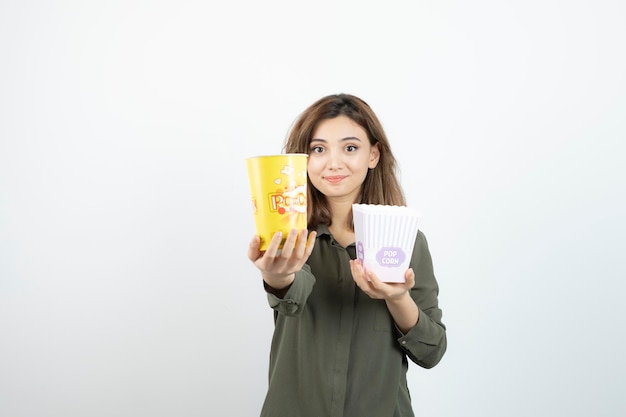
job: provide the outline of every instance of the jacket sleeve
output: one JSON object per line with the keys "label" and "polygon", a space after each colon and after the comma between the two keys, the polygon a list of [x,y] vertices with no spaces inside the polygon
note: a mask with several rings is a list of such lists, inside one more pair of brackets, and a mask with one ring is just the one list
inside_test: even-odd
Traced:
{"label": "jacket sleeve", "polygon": [[438,364],[446,351],[447,345],[446,328],[442,321],[442,311],[438,305],[438,299],[439,287],[434,275],[432,261],[425,235],[419,230],[416,240],[410,265],[415,273],[415,284],[411,291],[411,296],[420,310],[418,324],[406,334],[399,337],[398,341],[402,349],[413,362],[424,368],[431,368]]}
{"label": "jacket sleeve", "polygon": [[267,295],[269,306],[274,309],[275,313],[280,313],[289,316],[294,316],[300,313],[313,289],[315,282],[315,278],[310,269],[309,265],[305,264],[301,270],[295,273],[295,277],[293,282],[283,298],[280,298],[268,291],[265,282],[264,285]]}

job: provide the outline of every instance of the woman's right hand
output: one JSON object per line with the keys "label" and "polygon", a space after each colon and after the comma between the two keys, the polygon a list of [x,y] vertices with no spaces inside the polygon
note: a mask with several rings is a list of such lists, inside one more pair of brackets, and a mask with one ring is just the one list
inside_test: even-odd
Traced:
{"label": "woman's right hand", "polygon": [[298,230],[293,228],[288,235],[283,245],[283,249],[279,249],[282,238],[282,233],[278,232],[274,235],[265,251],[260,251],[260,240],[259,236],[255,236],[250,243],[248,251],[248,257],[261,272],[262,277],[267,285],[276,290],[280,290],[290,286],[295,277],[295,273],[301,269],[312,252],[315,242],[316,232],[308,233],[307,229]]}

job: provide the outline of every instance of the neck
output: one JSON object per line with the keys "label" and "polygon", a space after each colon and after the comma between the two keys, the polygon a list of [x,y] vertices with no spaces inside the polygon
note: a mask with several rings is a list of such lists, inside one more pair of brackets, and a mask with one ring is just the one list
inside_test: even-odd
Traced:
{"label": "neck", "polygon": [[335,201],[329,201],[330,207],[332,214],[332,228],[336,230],[351,230],[349,226],[352,215],[352,200]]}
{"label": "neck", "polygon": [[330,207],[332,211],[332,223],[329,229],[330,232],[334,238],[341,246],[346,247],[354,242],[355,237],[353,229],[350,227],[351,221],[352,202],[348,200],[341,202],[331,202]]}

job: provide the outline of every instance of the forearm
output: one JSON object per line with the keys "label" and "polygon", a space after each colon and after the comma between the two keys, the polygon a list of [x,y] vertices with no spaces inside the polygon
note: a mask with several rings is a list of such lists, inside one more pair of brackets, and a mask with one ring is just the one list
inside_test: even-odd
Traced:
{"label": "forearm", "polygon": [[310,271],[308,265],[305,265],[302,270],[296,273],[288,286],[278,290],[271,288],[264,280],[263,282],[267,295],[270,306],[278,312],[290,316],[299,314],[302,310],[315,284],[315,278]]}
{"label": "forearm", "polygon": [[402,297],[386,300],[386,305],[396,324],[402,333],[406,334],[419,322],[419,309],[415,302],[407,291]]}
{"label": "forearm", "polygon": [[294,280],[296,274],[290,274],[284,277],[268,277],[262,274],[265,287],[266,291],[275,295],[279,298],[283,298]]}

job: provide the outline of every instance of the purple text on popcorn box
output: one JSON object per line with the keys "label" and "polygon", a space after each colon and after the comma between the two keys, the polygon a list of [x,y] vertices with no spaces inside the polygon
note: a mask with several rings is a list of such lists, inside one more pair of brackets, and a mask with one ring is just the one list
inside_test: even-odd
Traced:
{"label": "purple text on popcorn box", "polygon": [[398,267],[404,263],[406,259],[406,255],[402,249],[398,247],[383,247],[377,252],[376,256],[376,260],[378,264],[382,266],[391,268]]}
{"label": "purple text on popcorn box", "polygon": [[357,244],[357,259],[361,260],[362,262],[364,259],[364,247],[362,242],[360,240]]}

